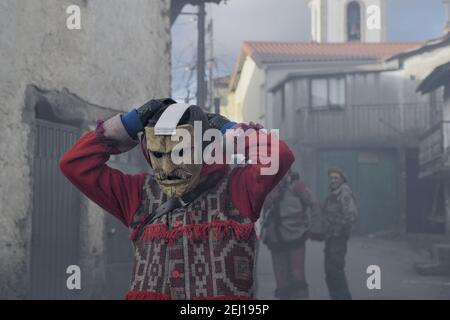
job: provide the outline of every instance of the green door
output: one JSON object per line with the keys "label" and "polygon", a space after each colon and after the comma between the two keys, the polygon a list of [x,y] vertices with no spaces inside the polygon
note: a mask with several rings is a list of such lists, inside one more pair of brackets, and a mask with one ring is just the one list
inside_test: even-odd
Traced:
{"label": "green door", "polygon": [[389,151],[376,151],[354,150],[344,151],[336,150],[328,150],[319,152],[319,179],[318,184],[319,188],[318,192],[321,200],[324,200],[328,192],[328,185],[327,172],[330,167],[339,167],[346,173],[356,198],[359,214],[358,220],[355,228],[355,232],[365,234],[394,227],[398,221],[399,211],[398,212],[399,204],[397,193],[396,153]]}

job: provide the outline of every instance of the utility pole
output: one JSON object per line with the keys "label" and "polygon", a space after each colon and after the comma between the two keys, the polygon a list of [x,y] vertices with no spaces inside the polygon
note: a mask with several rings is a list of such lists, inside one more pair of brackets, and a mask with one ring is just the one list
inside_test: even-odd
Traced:
{"label": "utility pole", "polygon": [[197,65],[197,105],[202,108],[205,108],[206,97],[205,82],[205,14],[205,3],[201,2],[198,6],[198,42]]}
{"label": "utility pole", "polygon": [[212,19],[210,19],[208,25],[208,34],[209,38],[208,45],[209,48],[208,53],[208,102],[207,106],[209,110],[209,112],[214,112],[214,81],[213,77],[214,59],[214,45],[213,40],[214,42],[213,33],[213,23]]}

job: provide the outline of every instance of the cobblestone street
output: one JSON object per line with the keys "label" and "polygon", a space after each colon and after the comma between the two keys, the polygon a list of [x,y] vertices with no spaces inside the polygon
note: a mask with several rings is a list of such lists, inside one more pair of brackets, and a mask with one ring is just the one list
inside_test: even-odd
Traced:
{"label": "cobblestone street", "polygon": [[[349,240],[346,270],[350,288],[354,299],[450,299],[450,278],[430,276],[426,277],[418,275],[413,268],[415,262],[424,261],[423,254],[414,249],[404,240],[390,240],[356,237]],[[328,299],[328,293],[324,279],[323,256],[323,243],[309,241],[307,244],[306,271],[307,280],[309,285],[311,299]],[[258,282],[257,295],[258,299],[274,299],[273,292],[275,285],[270,254],[266,246],[260,244],[260,248],[257,266]],[[378,265],[381,269],[381,290],[368,290],[366,284],[367,277],[366,270],[369,265]]]}

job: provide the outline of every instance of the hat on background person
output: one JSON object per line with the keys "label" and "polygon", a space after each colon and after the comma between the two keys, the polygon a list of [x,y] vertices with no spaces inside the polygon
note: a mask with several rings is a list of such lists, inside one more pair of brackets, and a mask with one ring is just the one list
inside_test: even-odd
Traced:
{"label": "hat on background person", "polygon": [[333,167],[328,170],[328,175],[330,175],[332,173],[338,173],[342,178],[345,183],[349,182],[348,181],[347,177],[343,171],[343,170],[337,167]]}

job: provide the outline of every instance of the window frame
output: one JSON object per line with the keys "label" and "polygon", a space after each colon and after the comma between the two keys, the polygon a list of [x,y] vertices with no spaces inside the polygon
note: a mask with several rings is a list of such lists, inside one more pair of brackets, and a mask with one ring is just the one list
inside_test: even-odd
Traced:
{"label": "window frame", "polygon": [[[313,111],[328,110],[343,110],[347,103],[347,79],[345,75],[332,75],[334,76],[326,77],[321,76],[313,77],[309,78],[309,109]],[[326,105],[322,106],[314,106],[313,89],[313,80],[326,80],[326,97],[327,101]],[[343,99],[344,101],[342,105],[334,104],[331,103],[330,94],[330,80],[342,80],[344,87],[344,94]]]}

